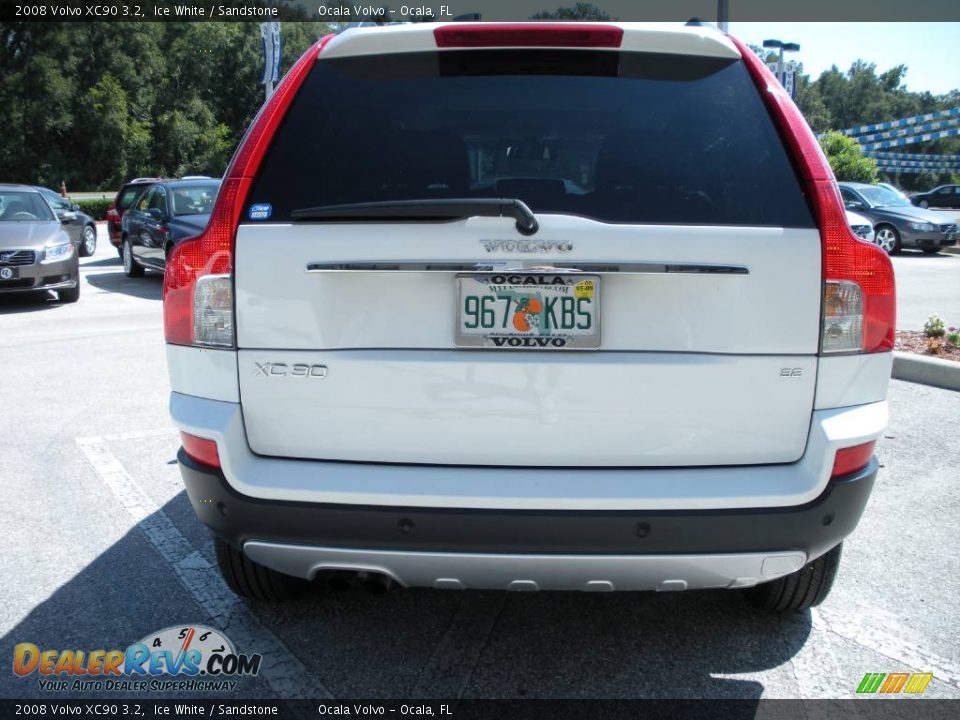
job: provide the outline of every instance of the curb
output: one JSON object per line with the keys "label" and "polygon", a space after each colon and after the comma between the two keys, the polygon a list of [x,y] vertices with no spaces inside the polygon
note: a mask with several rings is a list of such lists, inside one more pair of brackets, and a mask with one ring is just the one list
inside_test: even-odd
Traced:
{"label": "curb", "polygon": [[948,253],[946,254],[960,255],[960,247],[956,246],[946,247],[941,249],[941,252]]}
{"label": "curb", "polygon": [[960,362],[930,357],[920,356],[914,353],[894,351],[893,355],[892,378],[899,379],[956,391],[960,391]]}

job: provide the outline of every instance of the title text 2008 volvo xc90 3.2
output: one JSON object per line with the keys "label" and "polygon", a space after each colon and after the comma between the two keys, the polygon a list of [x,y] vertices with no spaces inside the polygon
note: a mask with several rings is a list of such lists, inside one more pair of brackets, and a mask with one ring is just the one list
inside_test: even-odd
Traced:
{"label": "title text 2008 volvo xc90 3.2", "polygon": [[184,442],[178,460],[198,518],[212,529],[222,573],[235,593],[258,600],[277,600],[321,573],[348,570],[409,587],[600,591],[741,588],[763,609],[800,610],[823,601],[837,572],[841,543],[859,521],[878,470],[872,449],[885,426],[894,326],[894,280],[887,255],[851,234],[833,174],[799,111],[758,59],[740,41],[703,26],[655,29],[627,24],[469,24],[352,29],[320,40],[294,66],[256,118],[228,167],[206,232],[177,246],[165,273],[164,308],[174,419]]}

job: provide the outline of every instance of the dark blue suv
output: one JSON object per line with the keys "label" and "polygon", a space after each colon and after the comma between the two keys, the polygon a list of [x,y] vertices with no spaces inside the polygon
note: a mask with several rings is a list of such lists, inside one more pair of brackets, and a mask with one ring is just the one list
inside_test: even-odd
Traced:
{"label": "dark blue suv", "polygon": [[146,188],[134,205],[123,214],[121,225],[121,254],[124,270],[128,277],[142,277],[145,268],[163,271],[168,257],[174,246],[180,241],[200,234],[206,226],[220,185],[220,180],[211,178],[197,178],[186,180],[169,180],[155,183]]}

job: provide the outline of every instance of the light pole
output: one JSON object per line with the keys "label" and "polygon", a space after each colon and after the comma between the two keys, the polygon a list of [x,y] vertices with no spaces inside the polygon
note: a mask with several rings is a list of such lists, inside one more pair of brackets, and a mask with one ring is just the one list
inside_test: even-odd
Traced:
{"label": "light pole", "polygon": [[720,31],[725,33],[728,32],[729,16],[729,0],[718,0],[717,5],[718,10],[717,11],[718,27]]}
{"label": "light pole", "polygon": [[784,68],[784,53],[799,51],[800,45],[796,43],[786,43],[778,39],[769,39],[763,41],[763,48],[779,48],[778,72],[777,73],[779,82],[783,84],[785,79]]}
{"label": "light pole", "polygon": [[281,57],[281,34],[279,22],[265,22],[260,25],[265,61],[262,82],[265,86],[265,92],[266,100],[269,100],[279,76]]}

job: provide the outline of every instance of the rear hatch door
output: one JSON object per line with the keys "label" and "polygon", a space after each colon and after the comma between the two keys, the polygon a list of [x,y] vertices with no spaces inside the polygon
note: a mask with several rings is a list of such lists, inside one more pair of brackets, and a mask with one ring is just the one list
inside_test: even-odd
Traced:
{"label": "rear hatch door", "polygon": [[[237,237],[235,273],[241,398],[248,440],[254,452],[275,456],[351,461],[528,466],[685,466],[795,462],[804,452],[813,402],[819,329],[821,273],[820,239],[784,148],[735,50],[717,38],[698,55],[588,50],[460,50],[321,58],[294,101],[253,185]],[[521,200],[534,212],[540,228],[529,236],[518,231],[516,219],[463,211],[446,217],[357,212],[345,219],[296,211],[358,203],[445,202],[485,198]]]}

